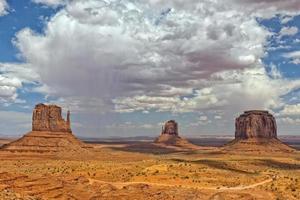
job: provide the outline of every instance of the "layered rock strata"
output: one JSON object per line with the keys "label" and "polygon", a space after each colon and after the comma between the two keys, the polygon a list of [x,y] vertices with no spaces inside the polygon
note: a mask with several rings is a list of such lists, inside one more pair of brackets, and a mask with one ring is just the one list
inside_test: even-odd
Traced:
{"label": "layered rock strata", "polygon": [[61,113],[62,111],[61,107],[55,105],[51,105],[39,104],[37,105],[36,105],[33,111],[32,120],[32,131],[40,131],[61,132],[70,132],[71,134],[70,119],[70,113],[68,110],[67,115],[67,121],[65,121],[62,117]]}
{"label": "layered rock strata", "polygon": [[29,153],[31,156],[33,153],[57,155],[77,156],[83,153],[87,153],[87,148],[90,147],[79,140],[73,135],[71,130],[70,113],[68,110],[67,114],[67,120],[65,121],[62,117],[61,111],[62,111],[61,107],[54,105],[39,104],[34,107],[32,118],[32,131],[26,134],[21,138],[8,144],[1,147],[2,151],[17,153]]}
{"label": "layered rock strata", "polygon": [[267,111],[253,110],[249,111],[246,111],[236,119],[235,124],[235,138],[238,139],[259,138],[277,138],[277,130],[276,121],[274,117]]}
{"label": "layered rock strata", "polygon": [[260,153],[288,152],[292,152],[295,150],[283,143],[277,138],[277,127],[275,118],[268,111],[258,110],[249,110],[251,111],[246,111],[235,119],[235,139],[224,146],[223,150],[232,152],[233,153],[239,153],[243,152],[252,153]]}
{"label": "layered rock strata", "polygon": [[185,139],[184,139],[179,136],[178,127],[178,123],[174,120],[170,120],[166,122],[165,123],[162,127],[161,135],[157,138],[156,139],[154,142],[160,144],[174,146],[186,147],[189,148],[194,147],[194,145],[190,143]]}

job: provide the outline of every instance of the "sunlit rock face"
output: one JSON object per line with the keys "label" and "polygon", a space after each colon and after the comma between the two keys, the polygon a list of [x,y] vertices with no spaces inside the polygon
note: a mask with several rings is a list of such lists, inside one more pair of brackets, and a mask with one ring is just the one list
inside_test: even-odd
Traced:
{"label": "sunlit rock face", "polygon": [[276,121],[274,117],[268,111],[256,110],[252,110],[250,111],[246,111],[236,119],[235,126],[235,138],[238,139],[259,138],[277,138],[277,130]]}
{"label": "sunlit rock face", "polygon": [[32,130],[26,134],[21,138],[10,143],[3,145],[0,150],[9,153],[22,153],[26,152],[30,156],[39,156],[46,155],[44,156],[67,157],[67,158],[74,157],[82,156],[84,157],[89,156],[93,156],[89,149],[91,147],[82,142],[74,136],[71,130],[70,117],[70,113],[68,110],[66,122],[62,117],[61,113],[62,111],[61,107],[54,105],[37,104],[33,110],[32,123]]}
{"label": "sunlit rock face", "polygon": [[169,120],[169,122],[168,120],[162,128],[162,130],[161,135],[165,134],[169,135],[173,135],[178,136],[178,124],[173,120]]}
{"label": "sunlit rock face", "polygon": [[61,113],[62,111],[61,107],[54,105],[37,104],[34,109],[33,111],[32,122],[32,131],[39,131],[60,132],[72,132],[70,126],[70,114],[68,110],[67,117],[67,121],[65,121],[62,117]]}

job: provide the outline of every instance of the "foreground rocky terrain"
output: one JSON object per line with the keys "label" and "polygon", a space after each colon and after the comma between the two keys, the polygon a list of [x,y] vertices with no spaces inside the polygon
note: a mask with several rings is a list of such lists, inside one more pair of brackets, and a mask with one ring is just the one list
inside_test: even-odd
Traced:
{"label": "foreground rocky terrain", "polygon": [[[146,149],[146,145],[137,147],[132,143],[114,144],[105,144],[107,145],[93,144],[94,159],[81,157],[66,159],[47,157],[37,157],[29,154],[20,156],[11,154],[4,151],[0,153],[0,199],[174,199],[178,200],[185,199],[280,199],[300,199],[300,156],[299,152],[287,153],[279,153],[252,154],[246,153],[232,154],[221,149],[205,150],[184,150],[160,147],[150,142]],[[135,146],[135,149],[130,148]]]}

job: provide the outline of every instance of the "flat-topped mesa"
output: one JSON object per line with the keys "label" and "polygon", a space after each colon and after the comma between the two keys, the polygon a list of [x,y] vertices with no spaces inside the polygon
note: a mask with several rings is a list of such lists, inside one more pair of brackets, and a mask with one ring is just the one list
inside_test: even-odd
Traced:
{"label": "flat-topped mesa", "polygon": [[67,132],[71,133],[70,118],[70,113],[68,110],[67,117],[67,121],[65,121],[62,117],[61,113],[62,111],[61,107],[54,105],[37,104],[34,109],[33,111],[32,122],[32,131],[39,131],[60,132]]}
{"label": "flat-topped mesa", "polygon": [[235,139],[240,139],[259,138],[277,138],[277,127],[275,118],[268,111],[258,110],[249,110],[251,111],[246,111],[237,118],[236,117],[235,126]]}
{"label": "flat-topped mesa", "polygon": [[161,135],[165,134],[170,135],[178,136],[178,125],[175,120],[170,120],[166,122],[162,128],[162,130]]}

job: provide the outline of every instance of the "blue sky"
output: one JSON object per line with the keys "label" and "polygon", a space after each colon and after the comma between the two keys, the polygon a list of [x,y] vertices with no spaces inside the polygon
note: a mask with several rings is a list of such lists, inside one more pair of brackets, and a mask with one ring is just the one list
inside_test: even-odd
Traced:
{"label": "blue sky", "polygon": [[297,134],[300,127],[300,26],[299,3],[292,1],[270,3],[263,0],[255,3],[247,0],[239,2],[232,0],[231,6],[222,2],[192,2],[188,4],[178,0],[167,3],[163,1],[115,1],[78,0],[74,1],[52,0],[0,0],[0,121],[0,135],[21,135],[30,129],[31,112],[34,105],[41,102],[54,103],[72,111],[73,131],[79,136],[96,137],[147,135],[153,136],[158,135],[163,121],[174,119],[178,121],[182,134],[186,136],[196,136],[204,134],[234,134],[234,118],[245,110],[252,109],[266,109],[276,116],[280,134]]}
{"label": "blue sky", "polygon": [[40,4],[36,4],[30,1],[25,1],[11,0],[9,1],[10,9],[9,14],[6,15],[0,18],[0,25],[1,29],[0,30],[1,44],[0,48],[1,52],[2,52],[0,56],[1,62],[23,62],[18,56],[19,50],[13,45],[12,40],[14,39],[16,32],[17,32],[24,28],[29,27],[36,32],[42,33],[45,25],[45,19],[48,19],[57,12],[58,9],[51,8],[44,6]]}
{"label": "blue sky", "polygon": [[[265,51],[269,54],[264,58],[264,62],[266,65],[270,65],[272,63],[276,65],[283,75],[284,77],[291,78],[299,78],[300,74],[299,68],[297,67],[299,64],[290,63],[291,59],[283,57],[283,53],[288,53],[294,51],[299,51],[300,49],[299,45],[300,41],[296,42],[298,41],[296,40],[300,38],[300,34],[299,32],[294,35],[290,36],[290,35],[283,36],[278,42],[277,37],[272,37],[269,39],[270,47],[277,47],[277,48],[283,45],[284,47],[285,48],[274,49],[276,50],[271,50]],[[280,16],[270,19],[261,21],[260,23],[267,28],[278,34],[280,34],[281,28],[282,30],[282,25],[280,20]],[[285,26],[290,27],[295,27],[299,28],[300,26],[300,16],[296,16],[293,20],[291,20],[285,24]]]}

